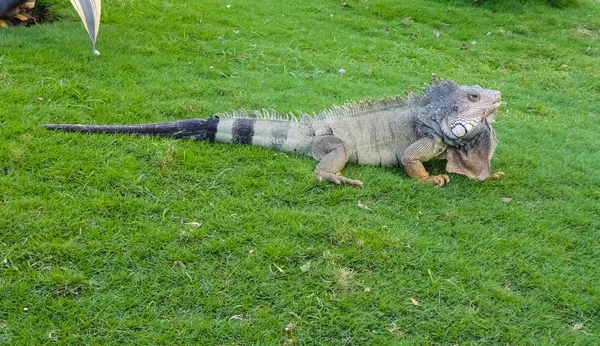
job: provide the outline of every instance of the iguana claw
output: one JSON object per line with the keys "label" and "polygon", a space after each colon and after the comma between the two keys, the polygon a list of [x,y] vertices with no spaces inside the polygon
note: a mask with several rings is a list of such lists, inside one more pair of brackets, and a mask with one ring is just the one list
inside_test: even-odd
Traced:
{"label": "iguana claw", "polygon": [[434,176],[430,176],[423,180],[423,181],[431,184],[435,186],[436,187],[441,187],[445,185],[449,182],[449,176],[444,174]]}
{"label": "iguana claw", "polygon": [[490,175],[487,179],[493,180],[497,180],[504,176],[505,174],[505,173],[500,171]]}
{"label": "iguana claw", "polygon": [[318,180],[321,181],[326,180],[324,181],[332,182],[339,185],[342,183],[354,185],[358,186],[362,188],[363,187],[363,183],[361,181],[357,180],[350,179],[340,175],[340,173],[334,174],[326,172],[315,172],[315,174]]}

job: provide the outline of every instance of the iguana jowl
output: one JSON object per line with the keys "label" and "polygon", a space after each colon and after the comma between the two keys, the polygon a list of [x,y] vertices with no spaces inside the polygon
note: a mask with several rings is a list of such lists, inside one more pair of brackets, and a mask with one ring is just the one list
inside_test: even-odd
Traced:
{"label": "iguana jowl", "polygon": [[119,133],[194,139],[230,143],[250,144],[287,152],[294,152],[310,156],[319,162],[314,172],[317,179],[337,183],[345,183],[362,186],[363,182],[343,177],[340,172],[347,162],[369,165],[391,166],[402,165],[410,177],[439,187],[450,181],[446,174],[430,176],[421,163],[434,158],[447,159],[447,172],[463,174],[470,178],[481,180],[502,176],[502,172],[491,174],[490,161],[496,148],[496,136],[491,126],[500,104],[500,92],[475,86],[461,86],[451,81],[442,81],[435,79],[419,96],[410,94],[406,100],[399,97],[346,104],[314,115],[303,114],[282,116],[273,111],[262,111],[252,112],[240,111],[212,116],[205,119],[193,119],[164,123],[132,125],[95,125],[49,124],[44,126],[48,129],[78,132]]}

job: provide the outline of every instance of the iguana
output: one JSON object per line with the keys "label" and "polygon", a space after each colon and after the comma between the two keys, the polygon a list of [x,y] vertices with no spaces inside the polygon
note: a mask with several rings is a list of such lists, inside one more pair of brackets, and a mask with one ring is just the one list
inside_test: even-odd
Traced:
{"label": "iguana", "polygon": [[499,91],[484,89],[479,86],[461,86],[450,80],[439,80],[434,77],[433,82],[426,87],[418,97],[411,92],[406,99],[399,97],[357,103],[353,102],[312,115],[306,113],[281,115],[274,111],[235,111],[202,119],[193,119],[162,123],[133,125],[98,125],[46,124],[47,129],[77,132],[118,133],[193,139],[218,142],[248,144],[307,155],[318,161],[314,173],[317,179],[339,184],[344,183],[363,186],[361,181],[344,177],[339,173],[348,161],[363,165],[390,166],[402,165],[410,177],[439,187],[449,183],[447,174],[429,175],[422,163],[434,158],[447,159],[446,171],[465,175],[472,179],[483,180],[503,176],[502,172],[491,174],[490,162],[496,147],[496,136],[491,126],[500,104],[501,95]]}

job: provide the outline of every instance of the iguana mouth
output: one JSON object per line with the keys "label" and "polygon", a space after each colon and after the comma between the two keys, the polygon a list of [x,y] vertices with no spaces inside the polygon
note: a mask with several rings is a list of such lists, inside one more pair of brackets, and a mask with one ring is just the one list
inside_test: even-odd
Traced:
{"label": "iguana mouth", "polygon": [[482,118],[486,118],[491,115],[493,115],[498,112],[498,107],[492,107],[494,108],[489,108],[484,110],[482,114]]}
{"label": "iguana mouth", "polygon": [[502,103],[501,101],[501,97],[499,96],[492,104],[492,106],[493,108],[489,110],[484,112],[484,118],[488,117],[488,116],[492,115],[498,111],[499,107]]}

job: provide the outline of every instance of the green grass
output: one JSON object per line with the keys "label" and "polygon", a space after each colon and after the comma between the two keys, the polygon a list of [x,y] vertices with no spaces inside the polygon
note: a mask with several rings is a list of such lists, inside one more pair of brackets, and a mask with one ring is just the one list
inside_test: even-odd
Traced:
{"label": "green grass", "polygon": [[[598,178],[600,143],[600,3],[581,0],[579,5],[560,9],[527,2],[507,5],[494,1],[475,6],[469,1],[349,1],[346,8],[336,1],[105,1],[98,43],[101,57],[92,56],[86,33],[67,2],[52,1],[51,11],[62,19],[35,27],[0,30],[0,292],[0,344],[31,345],[43,344],[358,345],[598,345],[600,338],[600,182]],[[201,117],[236,108],[316,111],[350,100],[396,95],[420,89],[432,75],[503,91],[504,104],[495,125],[500,142],[492,166],[507,173],[504,180],[479,183],[453,174],[448,188],[436,189],[408,179],[403,170],[348,165],[345,175],[365,182],[365,189],[316,182],[312,174],[315,163],[309,158],[251,147],[123,136],[87,135],[47,132],[38,126],[45,123],[141,123]],[[429,163],[431,172],[443,171],[443,163]]]}

